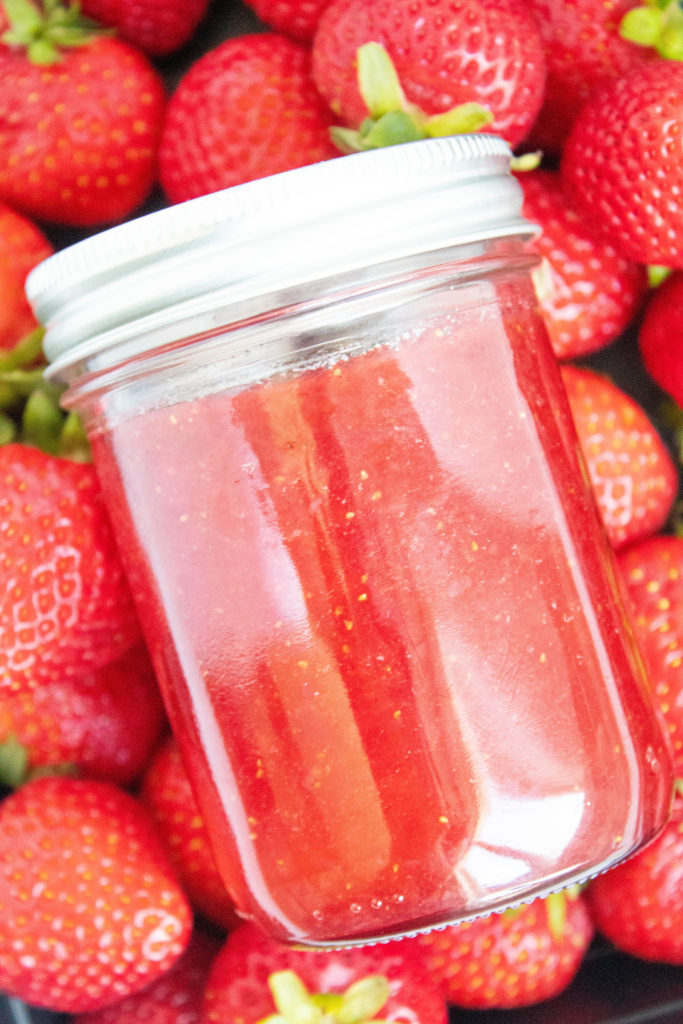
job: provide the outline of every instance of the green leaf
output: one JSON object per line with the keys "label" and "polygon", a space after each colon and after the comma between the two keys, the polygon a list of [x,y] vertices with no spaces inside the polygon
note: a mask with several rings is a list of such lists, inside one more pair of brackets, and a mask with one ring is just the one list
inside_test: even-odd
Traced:
{"label": "green leaf", "polygon": [[683,11],[678,0],[647,0],[644,4],[627,11],[619,24],[619,32],[621,36],[634,44],[655,49],[664,59],[682,61],[683,57]]}
{"label": "green leaf", "polygon": [[475,132],[493,121],[493,116],[489,110],[479,103],[473,102],[467,102],[459,105],[444,113],[435,115],[427,119],[425,123],[425,131],[429,137],[442,137],[459,134]]}
{"label": "green leaf", "polygon": [[57,450],[60,456],[79,462],[90,462],[92,458],[90,446],[81,418],[76,412],[71,411],[66,417],[59,435]]}
{"label": "green leaf", "polygon": [[8,444],[15,440],[17,436],[17,428],[13,419],[2,412],[0,412],[0,445]]}
{"label": "green leaf", "polygon": [[55,396],[45,389],[37,388],[31,392],[25,404],[22,419],[22,433],[25,443],[31,444],[49,454],[57,454],[59,449],[59,442],[64,422],[64,415]]}
{"label": "green leaf", "polygon": [[550,932],[555,939],[559,941],[564,934],[566,927],[567,905],[567,898],[564,892],[550,893],[546,898],[546,908],[549,928]]}
{"label": "green leaf", "polygon": [[361,136],[359,131],[354,129],[338,126],[334,126],[329,129],[329,134],[332,141],[342,153],[348,154],[361,151],[363,148]]}
{"label": "green leaf", "polygon": [[543,152],[538,150],[511,157],[510,164],[510,170],[514,172],[526,172],[535,170],[540,167],[543,157]]}
{"label": "green leaf", "polygon": [[43,16],[37,7],[28,0],[3,0],[2,4],[10,26],[7,36],[11,34],[15,37],[12,41],[19,43],[26,43],[31,39],[41,30],[43,23]]}
{"label": "green leaf", "polygon": [[404,94],[393,63],[386,50],[380,43],[370,42],[359,47],[357,54],[357,70],[359,89],[372,119],[379,119],[387,113],[405,109],[406,103]]}
{"label": "green leaf", "polygon": [[11,788],[16,788],[22,784],[26,777],[28,766],[28,755],[25,747],[12,735],[0,744],[0,783]]}
{"label": "green leaf", "polygon": [[647,273],[648,283],[651,288],[656,288],[671,274],[672,268],[666,266],[653,264],[647,266]]}
{"label": "green leaf", "polygon": [[650,47],[654,46],[658,38],[661,25],[662,11],[648,7],[638,7],[630,10],[624,15],[619,26],[619,33],[622,38],[641,46]]}
{"label": "green leaf", "polygon": [[21,338],[11,349],[0,350],[0,372],[25,367],[43,359],[42,344],[44,333],[44,329],[40,327]]}
{"label": "green leaf", "polygon": [[372,1020],[376,1020],[376,1014],[385,1006],[390,994],[389,983],[383,975],[372,975],[360,979],[349,986],[343,994],[340,1007],[335,1017],[340,1024],[363,1024]]}
{"label": "green leaf", "polygon": [[98,23],[82,14],[80,4],[75,0],[67,6],[60,0],[43,0],[42,7],[27,0],[2,0],[11,27],[1,37],[8,45],[24,47],[30,60],[40,66],[48,66],[62,60],[62,49],[85,45],[97,36],[111,34],[114,30],[102,28]]}
{"label": "green leaf", "polygon": [[424,131],[406,111],[398,110],[386,113],[365,132],[361,131],[361,141],[363,149],[376,149],[419,140],[426,137]]}

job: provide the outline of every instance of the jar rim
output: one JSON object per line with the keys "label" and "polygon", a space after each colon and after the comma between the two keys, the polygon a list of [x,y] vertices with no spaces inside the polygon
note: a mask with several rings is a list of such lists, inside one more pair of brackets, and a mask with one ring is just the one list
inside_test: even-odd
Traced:
{"label": "jar rim", "polygon": [[36,315],[45,328],[44,349],[54,377],[108,344],[106,339],[155,316],[168,319],[188,304],[228,288],[240,301],[365,266],[480,239],[530,233],[533,229],[522,215],[522,189],[510,171],[511,150],[502,138],[482,132],[410,143],[335,158],[255,180],[161,209],[92,235],[52,255],[29,273],[25,290]]}

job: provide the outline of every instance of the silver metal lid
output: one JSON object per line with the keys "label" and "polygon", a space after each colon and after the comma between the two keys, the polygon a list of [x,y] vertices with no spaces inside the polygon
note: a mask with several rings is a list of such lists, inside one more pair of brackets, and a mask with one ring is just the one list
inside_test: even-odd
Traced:
{"label": "silver metal lid", "polygon": [[222,306],[379,263],[480,239],[530,233],[530,225],[521,217],[522,191],[509,169],[511,153],[506,143],[494,135],[472,134],[418,142],[346,156],[264,178],[173,206],[96,234],[52,256],[32,271],[27,281],[27,295],[46,332],[44,347],[54,375],[112,350],[124,341],[158,332],[160,328],[205,312],[220,302]]}

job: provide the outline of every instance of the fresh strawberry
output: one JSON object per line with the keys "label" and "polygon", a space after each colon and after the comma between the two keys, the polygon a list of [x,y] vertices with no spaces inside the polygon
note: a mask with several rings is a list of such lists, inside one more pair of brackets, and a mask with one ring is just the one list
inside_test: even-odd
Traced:
{"label": "fresh strawberry", "polygon": [[99,668],[84,667],[79,671],[75,664],[50,671],[47,667],[39,680],[29,673],[3,673],[0,677],[0,744],[13,739],[20,744],[31,767],[70,764],[86,775],[126,785],[137,779],[149,760],[165,724],[165,716],[157,683],[145,648],[141,644],[117,660]]}
{"label": "fresh strawberry", "polygon": [[0,349],[10,349],[22,338],[39,326],[25,296],[24,283],[29,270],[52,253],[53,247],[41,230],[28,219],[0,201]]}
{"label": "fresh strawberry", "polygon": [[587,101],[575,121],[563,152],[561,171],[568,190],[584,217],[588,228],[612,244],[625,258],[641,263],[683,268],[683,150],[681,146],[681,123],[683,119],[683,62],[658,59],[600,90]]}
{"label": "fresh strawberry", "polygon": [[237,922],[233,903],[220,877],[206,832],[204,822],[198,807],[175,739],[170,735],[156,752],[148,766],[142,781],[140,796],[159,826],[175,870],[192,905],[208,919],[226,928],[232,928]]}
{"label": "fresh strawberry", "polygon": [[[447,1010],[443,997],[409,947],[399,940],[381,944],[326,951],[295,950],[273,942],[251,924],[246,924],[231,933],[215,960],[207,982],[204,1004],[203,1024],[255,1024],[276,1011],[268,980],[276,972],[294,972],[309,994],[329,993],[333,998],[313,1004],[325,1008],[330,1017],[317,1016],[306,1005],[305,994],[298,994],[287,1012],[281,1009],[277,1024],[297,1024],[300,1020],[329,1024],[344,1021],[370,1022],[378,1018],[389,1024],[446,1024]],[[340,997],[348,988],[366,978],[373,979],[369,982],[370,994],[364,1013],[343,1013]],[[292,982],[291,976],[285,975],[284,982]]]}
{"label": "fresh strawberry", "polygon": [[328,134],[333,120],[316,90],[311,76],[309,52],[304,45],[273,32],[229,39],[200,58],[183,77],[169,103],[160,152],[160,180],[171,202],[178,202],[239,183],[339,155]]}
{"label": "fresh strawberry", "polygon": [[[148,195],[155,180],[157,152],[166,93],[160,75],[145,56],[125,42],[75,25],[76,7],[67,12],[58,2],[47,4],[44,11],[27,0],[11,0],[12,27],[2,35],[0,46],[0,198],[36,220],[76,226],[91,226],[121,220],[135,210]],[[55,40],[75,40],[78,45],[57,49]],[[34,21],[43,16],[43,27],[38,29]],[[0,30],[5,15],[0,6]]]}
{"label": "fresh strawberry", "polygon": [[79,1012],[105,1006],[146,986],[167,971],[186,947],[191,931],[191,914],[147,813],[133,797],[108,782],[45,776],[26,783],[0,803],[0,910],[7,940],[0,944],[0,988],[26,1002],[61,1012]]}
{"label": "fresh strawberry", "polygon": [[630,545],[618,555],[618,565],[624,581],[631,608],[631,619],[646,665],[651,685],[669,731],[674,752],[677,774],[683,777],[683,538],[661,534]]}
{"label": "fresh strawberry", "polygon": [[667,519],[677,492],[678,476],[672,457],[647,413],[634,399],[606,377],[591,370],[564,364],[562,372],[579,440],[608,538],[615,549],[658,532]]}
{"label": "fresh strawberry", "polygon": [[248,5],[266,25],[277,31],[305,42],[312,40],[322,13],[331,0],[247,0]]}
{"label": "fresh strawberry", "polygon": [[81,8],[86,15],[105,26],[115,27],[118,37],[129,42],[152,57],[168,56],[190,41],[207,11],[210,0],[166,0],[162,4],[157,0],[136,0],[135,4],[123,0],[82,0]]}
{"label": "fresh strawberry", "polygon": [[75,1015],[71,1024],[201,1024],[201,1009],[206,981],[214,959],[220,947],[219,940],[196,928],[186,949],[172,967],[157,980],[142,990],[126,997],[110,1006]]}
{"label": "fresh strawberry", "polygon": [[489,110],[493,117],[490,129],[515,146],[524,139],[538,112],[543,94],[545,67],[543,49],[534,20],[518,0],[434,0],[334,0],[323,13],[313,42],[313,73],[319,89],[338,118],[356,128],[368,114],[357,83],[356,64],[358,49],[367,42],[382,43],[392,60],[408,100],[429,115],[440,113],[467,102],[476,102]]}
{"label": "fresh strawberry", "polygon": [[533,274],[541,309],[555,353],[561,359],[577,357],[601,348],[615,340],[632,320],[641,303],[647,287],[647,274],[643,266],[624,259],[609,245],[596,240],[565,194],[559,174],[548,169],[520,173],[518,177],[524,191],[524,213],[542,230],[532,243],[542,261]]}
{"label": "fresh strawberry", "polygon": [[638,342],[644,365],[654,380],[661,388],[675,399],[679,406],[683,406],[683,270],[671,274],[653,291],[645,310],[638,336]]}
{"label": "fresh strawberry", "polygon": [[556,154],[560,153],[572,124],[582,105],[602,85],[623,76],[631,69],[638,70],[654,59],[654,51],[638,46],[622,37],[619,28],[626,13],[638,4],[639,0],[566,0],[528,0],[527,7],[536,18],[546,55],[547,77],[544,102],[531,134],[531,142],[544,150]]}
{"label": "fresh strawberry", "polygon": [[57,668],[67,675],[102,666],[123,654],[140,640],[139,624],[93,466],[49,455],[21,443],[0,447],[0,585],[0,675],[28,674],[39,680],[43,671],[52,679]]}
{"label": "fresh strawberry", "polygon": [[661,833],[639,853],[592,881],[586,892],[592,918],[598,930],[618,948],[641,959],[683,965],[683,887],[680,882],[683,866],[683,797],[679,794],[675,797],[671,817]]}
{"label": "fresh strawberry", "polygon": [[583,897],[577,892],[567,890],[515,909],[420,935],[414,940],[432,979],[438,982],[447,1001],[457,1006],[480,1009],[523,1007],[557,996],[570,984],[583,961],[594,931]]}

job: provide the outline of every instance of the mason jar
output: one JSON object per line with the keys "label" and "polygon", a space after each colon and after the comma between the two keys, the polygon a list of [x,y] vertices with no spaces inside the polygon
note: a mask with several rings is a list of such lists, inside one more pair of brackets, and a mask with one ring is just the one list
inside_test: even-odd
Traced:
{"label": "mason jar", "polygon": [[667,818],[672,790],[670,754],[622,608],[613,562],[581,459],[568,404],[532,289],[530,236],[507,146],[497,137],[479,134],[414,143],[340,158],[237,186],[126,223],[64,249],[31,273],[27,291],[46,332],[51,377],[66,386],[64,402],[82,416],[174,732],[183,753],[222,875],[240,913],[282,940],[312,947],[366,942],[456,922],[529,900],[606,870],[653,837]]}

